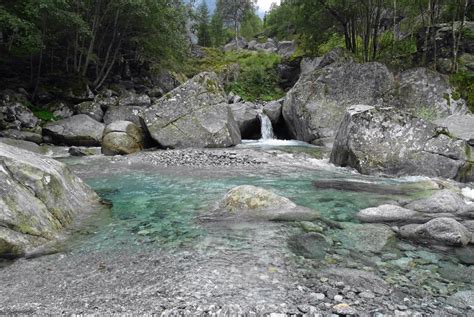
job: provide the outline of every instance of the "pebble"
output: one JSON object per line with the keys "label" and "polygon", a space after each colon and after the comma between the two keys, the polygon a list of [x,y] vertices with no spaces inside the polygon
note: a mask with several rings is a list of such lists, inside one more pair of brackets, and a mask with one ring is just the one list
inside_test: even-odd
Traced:
{"label": "pebble", "polygon": [[357,310],[345,303],[334,305],[332,309],[333,313],[340,315],[355,315],[357,314]]}
{"label": "pebble", "polygon": [[317,300],[321,301],[325,299],[326,295],[325,297],[325,294],[321,293],[312,293],[311,295]]}
{"label": "pebble", "polygon": [[339,295],[335,295],[334,297],[334,301],[338,302],[342,302],[343,300],[343,296]]}

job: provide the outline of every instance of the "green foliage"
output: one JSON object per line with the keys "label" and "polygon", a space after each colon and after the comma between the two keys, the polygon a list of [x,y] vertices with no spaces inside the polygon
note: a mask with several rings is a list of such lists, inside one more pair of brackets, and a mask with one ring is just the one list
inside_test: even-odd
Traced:
{"label": "green foliage", "polygon": [[240,73],[237,80],[229,83],[225,88],[227,92],[233,92],[239,95],[245,100],[251,101],[260,100],[273,100],[281,98],[284,94],[278,84],[277,66],[281,61],[280,56],[273,53],[242,51],[234,51],[226,52],[216,49],[205,49],[206,55],[204,58],[191,61],[184,71],[186,75],[190,77],[202,71],[214,71],[218,73],[222,73],[227,71],[231,65],[239,64],[240,69]]}
{"label": "green foliage", "polygon": [[337,33],[333,33],[328,39],[327,41],[319,45],[317,51],[318,51],[318,55],[323,55],[336,48],[344,48],[345,46],[344,39],[345,38]]}
{"label": "green foliage", "polygon": [[248,11],[245,15],[242,22],[241,27],[241,36],[249,40],[255,37],[255,36],[263,31],[263,23],[261,19],[256,15],[254,11]]}
{"label": "green foliage", "polygon": [[421,107],[417,107],[415,112],[415,116],[425,120],[427,121],[431,121],[436,120],[439,116],[437,112],[428,106],[419,106]]}
{"label": "green foliage", "polygon": [[212,45],[209,21],[209,11],[206,2],[203,0],[201,4],[198,9],[198,35],[198,45],[206,47],[208,47]]}
{"label": "green foliage", "polygon": [[46,122],[55,121],[57,120],[53,113],[47,110],[35,108],[32,108],[33,114],[38,118]]}
{"label": "green foliage", "polygon": [[449,78],[451,83],[456,89],[454,96],[459,96],[465,99],[467,103],[468,108],[474,113],[474,73],[466,71],[463,71],[453,75]]}

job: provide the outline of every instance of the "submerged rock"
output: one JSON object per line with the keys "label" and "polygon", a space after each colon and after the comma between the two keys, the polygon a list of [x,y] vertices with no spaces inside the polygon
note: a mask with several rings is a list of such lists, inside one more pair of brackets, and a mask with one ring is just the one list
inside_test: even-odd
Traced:
{"label": "submerged rock", "polygon": [[265,189],[249,185],[243,185],[231,189],[220,202],[218,209],[228,215],[240,215],[269,220],[294,221],[308,221],[315,220],[320,218],[318,213],[310,209],[298,206],[290,200]]}
{"label": "submerged rock", "polygon": [[316,69],[310,72],[303,73],[297,83],[288,93],[283,106],[283,116],[292,136],[297,139],[308,142],[314,142],[318,139],[334,136],[347,108],[355,104],[361,104],[376,105],[381,103],[386,95],[393,89],[394,83],[393,75],[384,65],[377,63],[371,63],[359,64],[333,53],[338,56],[327,55]]}
{"label": "submerged rock", "polygon": [[360,224],[344,223],[344,230],[334,233],[345,248],[357,252],[371,252],[378,253],[396,242],[396,235],[391,228],[386,225],[380,224]]}
{"label": "submerged rock", "polygon": [[239,128],[226,101],[226,97],[216,73],[201,73],[161,98],[152,106],[144,111],[143,118],[152,138],[162,146],[169,148],[198,147],[229,147],[240,143],[241,139]]}
{"label": "submerged rock", "polygon": [[373,174],[380,173],[392,175],[420,175],[444,177],[463,181],[467,181],[472,178],[472,165],[474,160],[471,156],[469,145],[463,140],[451,137],[448,131],[433,124],[393,108],[379,108],[363,105],[359,105],[349,108],[339,128],[331,155],[331,162],[337,165],[353,167],[363,174]]}
{"label": "submerged rock", "polygon": [[61,230],[70,225],[78,215],[90,211],[99,206],[99,198],[91,189],[69,171],[62,163],[31,152],[0,143],[0,256],[14,257],[22,255],[32,249],[56,238]]}
{"label": "submerged rock", "polygon": [[294,236],[289,240],[288,244],[295,254],[302,256],[306,258],[321,260],[325,258],[326,253],[332,245],[332,241],[320,233],[316,233],[306,233]]}
{"label": "submerged rock", "polygon": [[52,143],[57,144],[61,144],[73,146],[96,146],[100,145],[104,129],[104,124],[98,122],[87,115],[83,114],[76,115],[67,119],[49,123],[43,128],[43,135],[51,138]]}
{"label": "submerged rock", "polygon": [[127,121],[117,121],[106,126],[102,143],[102,153],[106,155],[116,155],[129,154],[141,151],[144,146],[144,137],[142,132],[134,123]]}

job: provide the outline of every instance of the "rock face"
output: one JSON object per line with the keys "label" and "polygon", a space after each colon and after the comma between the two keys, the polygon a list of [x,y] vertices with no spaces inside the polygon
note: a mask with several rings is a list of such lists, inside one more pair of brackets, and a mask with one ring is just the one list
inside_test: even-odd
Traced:
{"label": "rock face", "polygon": [[73,146],[96,146],[101,144],[102,134],[103,136],[104,125],[96,121],[87,115],[83,114],[78,115],[66,119],[55,122],[48,123],[43,129],[43,135],[51,138],[52,142],[56,144],[61,144]]}
{"label": "rock face", "polygon": [[451,133],[455,136],[462,139],[467,141],[471,146],[474,146],[474,115],[470,114],[464,115],[454,115],[441,119],[436,120],[435,123],[441,126],[448,128]]}
{"label": "rock face", "polygon": [[453,114],[465,114],[468,112],[465,101],[462,99],[455,100],[452,96],[453,92],[446,77],[434,71],[424,68],[414,68],[401,73],[399,81],[399,87],[397,93],[397,99],[401,108],[415,115],[431,121],[440,118],[446,117]]}
{"label": "rock face", "polygon": [[288,93],[283,106],[283,116],[292,136],[301,141],[314,142],[319,139],[334,136],[338,126],[349,106],[360,103],[371,105],[381,104],[383,100],[391,91],[394,85],[394,77],[384,65],[377,63],[358,64],[338,54],[332,52],[324,57],[315,70],[311,71],[306,70],[295,85]]}
{"label": "rock face", "polygon": [[106,155],[116,155],[129,154],[141,151],[144,146],[144,137],[142,132],[134,123],[127,121],[117,121],[106,126],[102,143],[102,153]]}
{"label": "rock face", "polygon": [[227,103],[223,89],[219,82],[218,76],[214,73],[201,73],[164,96],[149,108],[144,111],[143,118],[152,138],[162,146],[169,148],[198,147],[229,147],[240,143],[241,137],[238,126]]}
{"label": "rock face", "polygon": [[0,256],[17,257],[32,249],[56,238],[61,230],[71,224],[77,215],[91,210],[99,206],[99,197],[78,178],[71,173],[63,164],[51,159],[1,143],[0,144]]}
{"label": "rock face", "polygon": [[320,219],[317,212],[298,206],[286,197],[279,196],[272,192],[261,188],[249,185],[243,185],[231,189],[220,202],[218,210],[223,212],[227,215],[243,215],[251,217],[269,220],[276,220],[299,221]]}
{"label": "rock face", "polygon": [[436,176],[465,181],[472,179],[472,160],[469,145],[463,140],[451,137],[448,131],[433,124],[392,108],[377,108],[369,106],[353,106],[347,112],[339,128],[331,155],[331,162],[337,165],[353,167],[363,174],[370,174],[381,173],[391,175],[417,175]]}
{"label": "rock face", "polygon": [[230,105],[231,110],[234,118],[238,125],[242,138],[247,139],[258,139],[260,134],[260,122],[258,114],[256,105],[251,103],[245,102],[243,103],[235,103]]}

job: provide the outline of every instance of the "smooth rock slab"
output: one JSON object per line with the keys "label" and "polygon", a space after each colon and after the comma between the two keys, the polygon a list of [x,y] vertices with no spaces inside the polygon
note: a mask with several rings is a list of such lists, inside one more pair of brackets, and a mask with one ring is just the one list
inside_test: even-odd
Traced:
{"label": "smooth rock slab", "polygon": [[360,211],[356,214],[356,218],[362,222],[371,223],[379,223],[402,222],[408,222],[419,214],[415,211],[398,206],[392,205],[381,205],[381,206],[370,208],[364,209]]}
{"label": "smooth rock slab", "polygon": [[43,129],[43,135],[51,137],[53,144],[61,144],[73,146],[97,146],[101,144],[104,128],[104,124],[98,122],[89,116],[84,114],[79,114],[66,119],[55,122],[48,123]]}
{"label": "smooth rock slab", "polygon": [[396,239],[396,235],[391,228],[386,225],[378,224],[358,224],[346,223],[343,225],[344,231],[335,233],[336,236],[346,249],[357,252],[371,252],[378,253],[393,244],[395,244]]}
{"label": "smooth rock slab", "polygon": [[312,232],[314,233],[307,233],[294,236],[289,240],[289,245],[293,252],[303,257],[312,259],[321,260],[325,258],[326,253],[332,244],[332,241],[321,234]]}
{"label": "smooth rock slab", "polygon": [[89,212],[99,206],[99,197],[86,185],[69,171],[65,165],[59,162],[31,152],[10,146],[0,142],[0,256],[20,256],[31,249],[56,238],[62,229],[70,225],[79,214]]}

